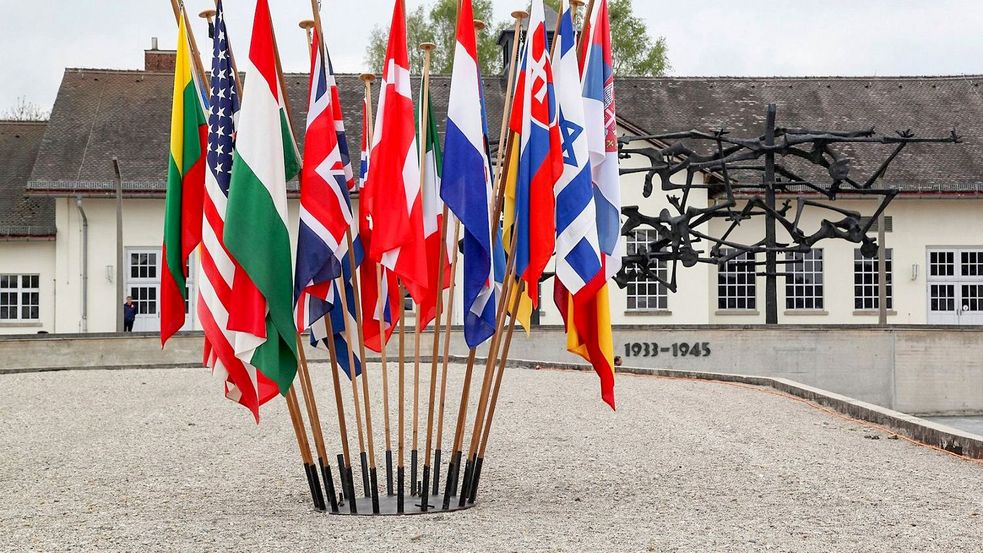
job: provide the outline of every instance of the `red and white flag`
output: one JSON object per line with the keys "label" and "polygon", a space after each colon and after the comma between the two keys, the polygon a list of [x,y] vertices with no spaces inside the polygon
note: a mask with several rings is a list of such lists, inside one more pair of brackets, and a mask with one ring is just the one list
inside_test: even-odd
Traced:
{"label": "red and white flag", "polygon": [[423,227],[423,206],[420,183],[419,152],[417,148],[415,116],[411,88],[404,4],[403,0],[396,0],[393,15],[379,98],[371,151],[371,162],[364,191],[363,207],[369,210],[367,214],[372,228],[372,238],[368,246],[368,258],[394,271],[417,303],[425,299],[429,283]]}

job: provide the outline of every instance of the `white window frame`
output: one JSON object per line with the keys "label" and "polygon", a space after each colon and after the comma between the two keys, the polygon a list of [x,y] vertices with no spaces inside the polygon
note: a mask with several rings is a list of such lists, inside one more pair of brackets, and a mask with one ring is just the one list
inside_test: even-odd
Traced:
{"label": "white window frame", "polygon": [[[756,292],[757,254],[750,252],[743,252],[742,254],[718,267],[717,278],[717,309],[725,311],[752,311],[757,309]],[[723,249],[720,254],[724,256],[730,255],[734,251]]]}
{"label": "white window frame", "polygon": [[[630,277],[625,288],[626,296],[626,311],[631,312],[668,311],[668,288],[665,284],[646,275],[636,267],[625,270]],[[658,229],[636,229],[633,234],[626,239],[626,249],[628,255],[635,255],[641,248],[658,239]],[[657,262],[657,266],[650,269],[657,273],[664,280],[668,280],[669,276],[668,263],[661,260]]]}
{"label": "white window frame", "polygon": [[825,308],[824,295],[825,290],[824,273],[824,260],[823,249],[817,248],[805,253],[792,252],[786,254],[785,272],[787,273],[786,280],[786,311],[820,311]]}
{"label": "white window frame", "polygon": [[[40,275],[36,273],[5,273],[0,275],[0,297],[12,295],[13,303],[7,302],[8,316],[0,319],[0,323],[34,323],[40,321]],[[36,316],[24,317],[24,308],[29,309],[36,308]],[[25,302],[25,295],[29,298],[31,294],[36,295],[37,303]],[[14,310],[14,317],[9,317],[9,308]],[[34,279],[36,282],[28,282],[25,286],[25,279]]]}
{"label": "white window frame", "polygon": [[[854,309],[860,311],[879,310],[879,257],[867,258],[862,255],[861,251],[858,247],[854,252]],[[886,248],[886,301],[888,310],[893,309],[893,248]]]}

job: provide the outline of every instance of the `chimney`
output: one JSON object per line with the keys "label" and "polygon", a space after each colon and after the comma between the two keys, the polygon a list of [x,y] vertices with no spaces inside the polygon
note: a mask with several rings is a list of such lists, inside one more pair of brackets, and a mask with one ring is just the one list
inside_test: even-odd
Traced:
{"label": "chimney", "polygon": [[151,48],[145,51],[145,71],[152,72],[173,72],[175,68],[176,58],[176,51],[172,50],[159,50],[158,37],[152,37],[151,44]]}
{"label": "chimney", "polygon": [[[514,42],[517,38],[513,27],[510,26],[499,33],[498,44],[502,49],[503,61],[503,72],[501,76],[504,80],[509,73],[509,64]],[[544,12],[547,41],[547,48],[551,47],[554,36],[556,33],[556,22],[558,18],[557,12],[548,5],[544,7]],[[518,39],[524,41],[529,22],[528,17],[522,21],[520,35]],[[521,57],[521,49],[519,53]]]}

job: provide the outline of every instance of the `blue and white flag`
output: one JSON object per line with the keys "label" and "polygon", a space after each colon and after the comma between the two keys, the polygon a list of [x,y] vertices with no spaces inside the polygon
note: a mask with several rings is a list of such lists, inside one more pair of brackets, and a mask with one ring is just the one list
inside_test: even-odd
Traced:
{"label": "blue and white flag", "polygon": [[576,46],[572,11],[568,2],[564,0],[564,8],[558,35],[558,60],[554,62],[554,80],[559,112],[559,123],[563,152],[563,173],[554,188],[556,203],[556,276],[571,294],[576,295],[601,272],[601,259],[594,199],[588,138],[585,132],[585,116]]}
{"label": "blue and white flag", "polygon": [[495,284],[493,262],[493,236],[491,214],[494,199],[485,139],[483,103],[471,0],[461,0],[457,26],[457,37],[448,107],[441,197],[462,223],[464,230],[464,326],[466,343],[473,348],[490,338],[495,332]]}

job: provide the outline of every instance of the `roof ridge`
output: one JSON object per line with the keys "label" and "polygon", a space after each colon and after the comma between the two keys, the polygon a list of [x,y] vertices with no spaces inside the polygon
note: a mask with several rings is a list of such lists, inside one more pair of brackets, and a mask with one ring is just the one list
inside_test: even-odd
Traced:
{"label": "roof ridge", "polygon": [[42,120],[26,120],[10,119],[0,118],[0,125],[48,125],[48,119]]}

